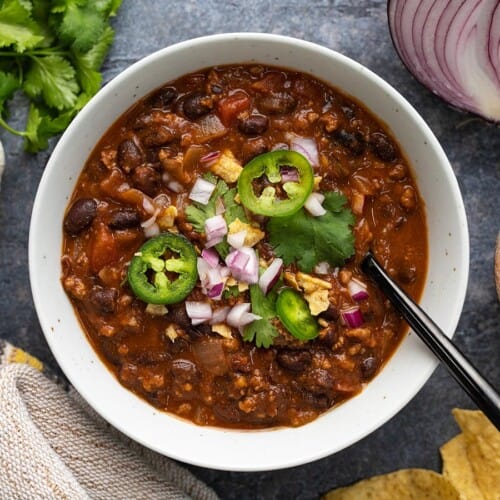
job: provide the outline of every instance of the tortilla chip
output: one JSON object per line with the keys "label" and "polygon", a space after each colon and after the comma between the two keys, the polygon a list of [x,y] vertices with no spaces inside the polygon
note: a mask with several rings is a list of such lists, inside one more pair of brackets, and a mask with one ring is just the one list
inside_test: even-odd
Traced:
{"label": "tortilla chip", "polygon": [[452,484],[443,476],[433,471],[421,469],[406,469],[383,475],[377,476],[357,483],[351,486],[334,490],[323,496],[323,500],[420,500],[424,499],[447,500],[460,500],[460,495]]}
{"label": "tortilla chip", "polygon": [[471,466],[477,484],[485,499],[488,500],[498,500],[500,497],[500,433],[484,415],[481,411],[453,409],[453,414],[464,435],[468,460]]}
{"label": "tortilla chip", "polygon": [[459,434],[442,446],[440,450],[443,462],[443,468],[442,473],[467,500],[485,500],[483,494],[479,488],[470,462],[467,453],[467,444],[464,434]]}

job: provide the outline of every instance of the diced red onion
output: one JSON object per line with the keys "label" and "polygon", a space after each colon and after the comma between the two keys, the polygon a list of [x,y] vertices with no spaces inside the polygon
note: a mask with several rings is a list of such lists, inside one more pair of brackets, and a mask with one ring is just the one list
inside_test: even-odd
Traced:
{"label": "diced red onion", "polygon": [[210,319],[210,324],[217,324],[225,322],[228,314],[231,308],[232,307],[226,306],[215,309],[214,312],[213,310],[211,321]]}
{"label": "diced red onion", "polygon": [[240,274],[244,271],[245,267],[250,259],[250,256],[243,252],[238,250],[229,254],[226,261],[230,270],[234,273]]}
{"label": "diced red onion", "polygon": [[290,149],[299,153],[306,157],[313,168],[319,166],[319,155],[317,146],[315,140],[310,138],[305,138],[298,136],[294,134],[287,134],[290,141]]}
{"label": "diced red onion", "polygon": [[348,327],[353,328],[358,328],[364,323],[364,319],[361,311],[358,306],[354,306],[347,309],[341,310],[341,316],[344,321]]}
{"label": "diced red onion", "polygon": [[247,231],[243,230],[236,233],[232,233],[227,235],[227,241],[232,248],[238,249],[244,246],[245,239],[247,234]]}
{"label": "diced red onion", "polygon": [[227,316],[226,319],[227,324],[238,328],[246,325],[254,321],[262,318],[259,316],[249,312],[251,307],[250,303],[242,303],[236,305],[232,307]]}
{"label": "diced red onion", "polygon": [[331,272],[331,268],[329,263],[325,261],[318,263],[314,268],[314,272],[317,274],[324,275],[328,274]]}
{"label": "diced red onion", "polygon": [[202,258],[212,267],[214,268],[218,266],[219,264],[219,254],[212,248],[204,248],[201,253]]}
{"label": "diced red onion", "polygon": [[307,199],[304,205],[305,209],[313,216],[317,217],[326,214],[326,211],[322,205],[323,200],[324,202],[324,197],[321,193],[313,192]]}
{"label": "diced red onion", "polygon": [[185,301],[186,312],[188,316],[192,321],[192,324],[195,325],[203,323],[209,321],[212,317],[212,312],[210,304],[206,302],[192,301]]}
{"label": "diced red onion", "polygon": [[216,186],[212,183],[200,177],[196,179],[196,180],[191,190],[188,198],[204,205],[208,204],[211,196]]}
{"label": "diced red onion", "polygon": [[399,55],[406,66],[419,81],[433,92],[454,106],[477,114],[491,120],[500,122],[500,3],[495,0],[484,1],[414,0],[399,1],[391,0],[388,5],[389,24],[394,44]]}
{"label": "diced red onion", "polygon": [[206,154],[199,159],[200,163],[206,165],[204,166],[208,166],[215,162],[221,155],[221,151],[213,151]]}
{"label": "diced red onion", "polygon": [[207,291],[207,296],[212,299],[216,300],[221,298],[223,291],[224,287],[224,283],[223,282],[219,282],[211,286]]}
{"label": "diced red onion", "polygon": [[299,180],[299,176],[298,172],[296,168],[288,167],[285,166],[280,169],[281,181],[282,183],[289,182],[298,182]]}
{"label": "diced red onion", "polygon": [[180,193],[184,191],[184,186],[180,183],[178,181],[172,180],[169,183],[168,181],[167,187],[172,191],[176,193]]}
{"label": "diced red onion", "polygon": [[208,248],[213,246],[221,242],[227,233],[227,225],[225,220],[222,215],[216,215],[205,220],[205,231],[207,240],[206,247]]}
{"label": "diced red onion", "polygon": [[259,279],[259,286],[265,295],[271,290],[278,280],[280,276],[282,270],[283,264],[283,260],[279,258],[275,258],[269,266],[263,273]]}
{"label": "diced red onion", "polygon": [[160,234],[160,229],[157,223],[156,222],[154,223],[143,230],[144,234],[146,238],[151,238],[156,236]]}
{"label": "diced red onion", "polygon": [[353,300],[359,301],[367,299],[369,296],[366,284],[360,281],[355,278],[351,278],[347,285],[348,290]]}
{"label": "diced red onion", "polygon": [[[230,253],[226,258],[226,263],[230,270],[233,277],[238,280],[250,284],[257,284],[259,279],[258,274],[258,268],[259,264],[257,255],[254,249],[250,247],[241,247],[241,248]],[[246,263],[242,265],[243,261]]]}

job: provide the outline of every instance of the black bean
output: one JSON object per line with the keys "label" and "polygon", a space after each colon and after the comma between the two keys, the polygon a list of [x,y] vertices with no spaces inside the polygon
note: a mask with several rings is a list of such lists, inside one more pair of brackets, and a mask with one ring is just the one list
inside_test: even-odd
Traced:
{"label": "black bean", "polygon": [[184,330],[191,326],[191,321],[187,314],[184,304],[179,304],[175,305],[169,306],[168,318],[173,324],[178,326]]}
{"label": "black bean", "polygon": [[348,131],[344,129],[340,129],[333,134],[334,139],[339,143],[350,151],[353,155],[358,156],[364,152],[365,148],[365,143],[362,135],[358,132],[353,133]]}
{"label": "black bean", "polygon": [[257,103],[258,109],[263,113],[271,115],[282,114],[287,114],[291,112],[296,107],[297,103],[296,99],[290,94],[286,92],[280,92],[278,93],[273,93],[260,98]]}
{"label": "black bean", "polygon": [[144,161],[144,155],[135,142],[129,139],[126,139],[120,143],[117,149],[117,163],[120,168],[127,173],[131,171],[135,168],[141,165]]}
{"label": "black bean", "polygon": [[108,223],[109,227],[114,230],[118,230],[127,229],[139,226],[141,220],[139,213],[135,209],[131,208],[122,208],[113,212]]}
{"label": "black bean", "polygon": [[395,148],[391,140],[384,134],[380,132],[370,134],[370,145],[374,153],[377,157],[383,161],[388,162],[393,162],[397,157],[397,153]]}
{"label": "black bean", "polygon": [[266,141],[264,137],[258,137],[245,141],[241,148],[241,153],[244,163],[248,162],[255,157],[268,151],[269,149],[267,145]]}
{"label": "black bean", "polygon": [[311,363],[311,354],[307,351],[286,350],[278,351],[277,357],[277,361],[282,367],[294,372],[301,372],[305,370]]}
{"label": "black bean", "polygon": [[331,391],[333,387],[334,381],[331,374],[327,371],[323,369],[318,368],[313,370],[307,374],[307,378],[305,379],[304,384],[307,390],[316,395],[321,394],[326,394]]}
{"label": "black bean", "polygon": [[160,173],[153,168],[149,166],[140,166],[133,170],[132,176],[132,180],[135,187],[150,196],[155,197],[158,193],[160,189],[161,183],[161,177]]}
{"label": "black bean", "polygon": [[64,222],[64,228],[67,233],[72,235],[76,235],[80,233],[91,225],[96,215],[97,209],[97,204],[94,199],[86,198],[82,198],[76,201],[75,201],[66,215]]}
{"label": "black bean", "polygon": [[376,358],[371,356],[364,359],[361,364],[361,369],[362,375],[364,380],[369,380],[374,376],[377,371],[378,367],[378,362]]}
{"label": "black bean", "polygon": [[178,96],[178,91],[173,87],[169,86],[161,89],[153,95],[153,105],[156,107],[166,107],[174,101]]}
{"label": "black bean", "polygon": [[204,93],[200,92],[194,92],[184,97],[182,108],[185,116],[191,120],[194,120],[204,115],[208,114],[211,110],[213,106],[212,99]]}
{"label": "black bean", "polygon": [[236,423],[240,422],[241,418],[241,414],[239,410],[234,406],[230,404],[221,402],[216,402],[213,406],[213,411],[215,415],[223,421],[232,423]]}
{"label": "black bean", "polygon": [[327,310],[321,313],[320,316],[321,317],[329,321],[336,321],[339,317],[339,312],[337,307],[332,304],[330,304],[327,309]]}
{"label": "black bean", "polygon": [[118,297],[118,293],[116,289],[110,288],[104,288],[100,286],[94,286],[91,290],[88,296],[91,303],[95,306],[103,313],[113,313],[116,308],[116,302]]}
{"label": "black bean", "polygon": [[249,135],[260,135],[267,130],[269,121],[267,117],[263,115],[255,114],[247,117],[239,121],[238,126],[239,130],[244,134]]}

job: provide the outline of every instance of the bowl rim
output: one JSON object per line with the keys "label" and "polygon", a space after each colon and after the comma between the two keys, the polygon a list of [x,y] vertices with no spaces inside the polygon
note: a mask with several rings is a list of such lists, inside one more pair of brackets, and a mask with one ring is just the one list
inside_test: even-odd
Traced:
{"label": "bowl rim", "polygon": [[[150,436],[143,435],[125,425],[116,413],[102,407],[100,402],[77,374],[58,348],[57,341],[51,333],[51,321],[45,314],[41,298],[42,292],[36,270],[41,258],[37,253],[37,226],[43,222],[42,210],[44,197],[49,190],[52,166],[56,165],[57,159],[66,146],[67,139],[92,113],[95,106],[104,99],[112,96],[113,89],[143,68],[156,61],[179,51],[185,51],[204,43],[228,43],[240,38],[248,42],[284,43],[334,59],[367,77],[403,107],[430,141],[429,145],[439,157],[445,173],[450,191],[453,196],[460,229],[459,240],[464,245],[461,250],[460,285],[452,316],[449,335],[453,337],[465,299],[469,272],[469,240],[466,214],[458,183],[452,168],[439,142],[421,116],[405,98],[383,79],[361,64],[333,50],[314,43],[286,36],[262,33],[244,33],[225,33],[194,38],[170,45],[152,53],[134,63],[118,74],[95,95],[73,120],[54,148],[41,179],[33,205],[29,237],[29,274],[34,305],[46,340],[56,360],[70,382],[95,411],[116,428],[134,440],[147,447],[172,458],[199,466],[215,469],[235,471],[256,471],[280,469],[311,462],[342,450],[363,438],[385,423],[401,410],[419,391],[428,380],[438,363],[434,358],[430,358],[413,389],[398,400],[398,404],[380,418],[343,441],[339,447],[323,446],[320,451],[311,451],[300,456],[294,456],[288,448],[278,461],[273,454],[265,454],[261,463],[235,463],[227,458],[214,460],[188,451],[172,451]],[[266,439],[261,438],[271,433],[282,436],[277,446],[282,446],[302,435],[300,429],[313,425],[317,420],[298,428],[284,428],[259,431],[246,431],[217,428],[200,428],[191,422],[192,433],[202,435],[205,430],[212,429],[227,443],[233,442],[231,435],[235,433],[242,435],[249,433],[256,437],[257,446],[266,446]],[[336,407],[334,411],[341,412],[344,404]],[[367,393],[373,381],[360,393]],[[144,403],[153,414],[162,413],[153,411],[148,404]],[[387,365],[375,379],[389,369]],[[357,400],[358,395],[348,401]],[[95,358],[101,363],[96,353]]]}

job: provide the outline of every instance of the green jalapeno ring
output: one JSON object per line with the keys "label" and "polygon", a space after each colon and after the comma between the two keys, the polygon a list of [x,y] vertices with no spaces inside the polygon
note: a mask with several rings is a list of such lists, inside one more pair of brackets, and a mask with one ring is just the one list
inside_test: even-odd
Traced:
{"label": "green jalapeno ring", "polygon": [[[238,179],[238,194],[243,205],[252,212],[260,215],[276,217],[292,215],[302,207],[312,191],[314,183],[314,177],[313,170],[308,160],[302,155],[294,151],[284,150],[278,150],[259,155],[246,164]],[[283,200],[276,197],[276,189],[272,186],[266,186],[259,197],[255,195],[252,182],[265,174],[269,182],[276,184],[281,181],[280,167],[291,167],[296,169],[299,177],[298,182],[289,181],[282,184],[282,187],[289,197]]]}
{"label": "green jalapeno ring", "polygon": [[[197,266],[197,254],[191,242],[184,236],[172,233],[163,233],[144,243],[133,258],[129,266],[127,276],[129,285],[135,295],[146,303],[155,304],[172,304],[180,302],[187,297],[194,287],[198,279]],[[179,276],[174,280],[170,280],[165,271],[175,273]],[[162,257],[168,251],[177,256],[166,259]],[[148,275],[153,273],[152,283]]]}
{"label": "green jalapeno ring", "polygon": [[289,333],[298,339],[305,341],[315,339],[319,334],[319,327],[317,321],[311,313],[307,301],[298,292],[291,288],[284,288],[278,296],[276,303],[276,310],[278,317]]}

